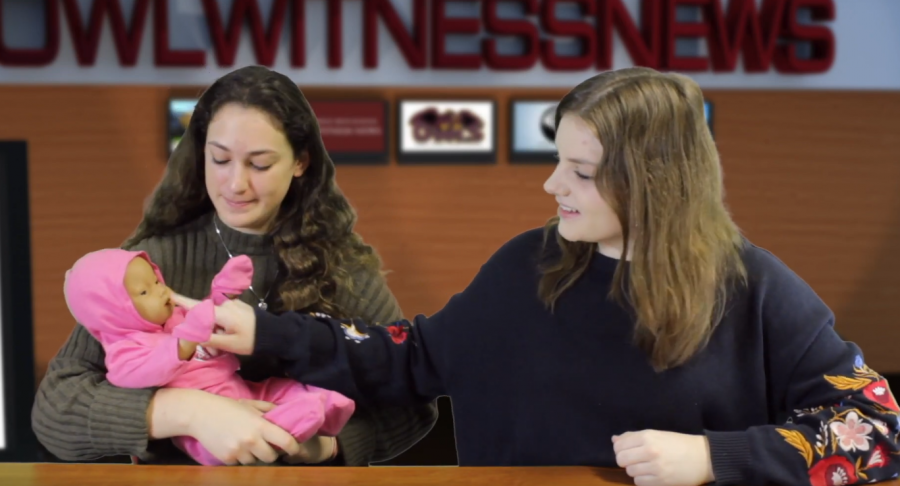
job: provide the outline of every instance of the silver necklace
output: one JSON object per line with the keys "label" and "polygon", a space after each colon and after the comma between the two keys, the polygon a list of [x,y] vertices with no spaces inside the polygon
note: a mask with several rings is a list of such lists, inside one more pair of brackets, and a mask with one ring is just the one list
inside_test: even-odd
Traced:
{"label": "silver necklace", "polygon": [[[267,310],[267,303],[265,302],[268,296],[271,291],[271,286],[268,290],[263,298],[260,298],[258,294],[254,290],[252,285],[250,285],[249,289],[254,296],[258,299],[258,308],[264,311]],[[228,248],[224,241],[223,237],[219,228],[216,221],[217,217],[215,214],[213,218],[214,227],[220,241],[229,257],[230,258],[234,257]],[[276,279],[278,274],[276,271]]]}

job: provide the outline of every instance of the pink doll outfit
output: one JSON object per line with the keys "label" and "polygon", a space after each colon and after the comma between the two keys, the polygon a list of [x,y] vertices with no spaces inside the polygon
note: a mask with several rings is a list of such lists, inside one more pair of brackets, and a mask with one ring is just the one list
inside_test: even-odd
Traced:
{"label": "pink doll outfit", "polygon": [[[113,385],[125,388],[169,387],[197,389],[235,399],[263,400],[277,405],[263,417],[287,431],[301,443],[316,435],[336,436],[354,412],[355,403],[341,394],[282,378],[271,378],[258,383],[245,381],[236,373],[240,366],[236,355],[198,346],[192,359],[184,361],[179,358],[179,339],[200,343],[209,341],[215,326],[214,306],[224,302],[228,295],[240,295],[251,283],[253,268],[249,257],[239,255],[229,260],[213,280],[210,296],[189,311],[176,307],[170,319],[162,326],[147,321],[138,314],[123,283],[128,264],[135,258],[142,257],[150,263],[160,282],[164,282],[161,273],[145,252],[116,249],[104,249],[84,255],[67,273],[63,292],[72,315],[103,345],[106,355],[107,378]],[[201,465],[222,465],[193,437],[175,437],[174,443]]]}

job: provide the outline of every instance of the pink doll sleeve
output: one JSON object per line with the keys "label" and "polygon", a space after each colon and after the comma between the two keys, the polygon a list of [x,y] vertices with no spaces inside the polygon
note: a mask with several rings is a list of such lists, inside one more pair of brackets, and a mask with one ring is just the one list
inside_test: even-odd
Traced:
{"label": "pink doll sleeve", "polygon": [[180,360],[178,354],[178,338],[170,334],[164,333],[132,333],[106,347],[106,355],[107,379],[111,384],[124,388],[137,388],[160,387],[172,381],[184,369],[188,362]]}
{"label": "pink doll sleeve", "polygon": [[106,356],[107,378],[113,385],[130,388],[160,387],[170,382],[181,373],[189,361],[182,361],[179,357],[179,339],[200,343],[209,341],[214,325],[214,307],[211,301],[205,301],[184,314],[183,309],[177,309],[172,320],[175,324],[168,333],[131,333],[107,347]]}
{"label": "pink doll sleeve", "polygon": [[239,255],[228,260],[221,270],[214,278],[211,285],[211,297],[215,305],[220,305],[228,299],[226,295],[239,295],[248,289],[252,282],[253,272],[253,265],[251,259],[245,255]]}

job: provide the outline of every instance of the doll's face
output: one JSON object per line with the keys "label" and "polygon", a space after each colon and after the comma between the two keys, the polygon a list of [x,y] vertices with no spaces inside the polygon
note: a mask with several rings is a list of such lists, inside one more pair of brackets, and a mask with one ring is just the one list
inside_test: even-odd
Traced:
{"label": "doll's face", "polygon": [[139,315],[148,321],[162,325],[171,317],[174,309],[174,304],[171,300],[171,290],[159,280],[150,263],[142,257],[136,257],[128,265],[124,280],[125,287]]}

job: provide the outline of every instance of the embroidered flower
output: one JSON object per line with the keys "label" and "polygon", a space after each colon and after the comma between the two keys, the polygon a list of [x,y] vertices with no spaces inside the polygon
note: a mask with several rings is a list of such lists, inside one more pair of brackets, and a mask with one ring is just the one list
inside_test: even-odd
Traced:
{"label": "embroidered flower", "polygon": [[354,341],[358,343],[370,337],[368,335],[361,332],[352,324],[340,324],[343,330],[345,335],[345,339]]}
{"label": "embroidered flower", "polygon": [[817,451],[821,456],[824,452],[824,448],[829,444],[829,438],[830,436],[827,432],[827,426],[825,422],[821,422],[819,430],[815,437],[816,437],[816,441],[815,446]]}
{"label": "embroidered flower", "polygon": [[855,469],[851,463],[845,458],[841,456],[831,456],[819,462],[809,470],[810,481],[813,486],[841,486],[856,483],[857,479]]}
{"label": "embroidered flower", "polygon": [[871,438],[867,436],[873,431],[873,426],[864,422],[855,411],[847,414],[845,422],[838,421],[831,422],[830,427],[832,431],[837,437],[838,443],[843,450],[848,451],[853,451],[858,450],[865,451],[869,451],[869,441]]}
{"label": "embroidered flower", "polygon": [[407,339],[408,333],[404,326],[400,324],[396,324],[386,327],[392,339],[395,344],[399,344],[403,343]]}
{"label": "embroidered flower", "polygon": [[889,435],[890,431],[886,423],[880,420],[876,419],[869,419],[875,427],[877,431],[883,435]]}
{"label": "embroidered flower", "polygon": [[866,465],[866,469],[877,467],[884,467],[888,462],[888,456],[883,445],[879,444],[874,448],[873,452],[868,461]]}
{"label": "embroidered flower", "polygon": [[871,383],[863,389],[863,392],[866,397],[880,404],[885,407],[895,411],[900,411],[900,410],[892,394],[886,381],[882,379]]}

